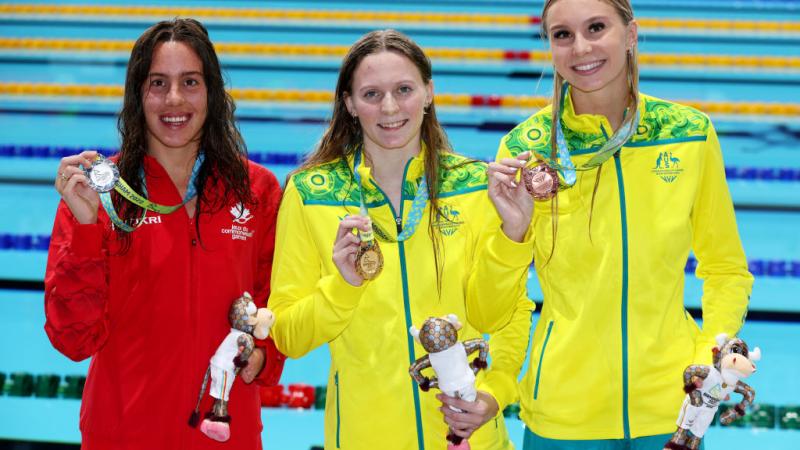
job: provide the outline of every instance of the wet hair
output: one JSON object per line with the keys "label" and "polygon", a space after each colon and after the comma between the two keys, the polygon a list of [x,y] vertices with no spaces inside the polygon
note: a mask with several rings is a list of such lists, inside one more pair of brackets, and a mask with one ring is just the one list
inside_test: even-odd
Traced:
{"label": "wet hair", "polygon": [[[359,121],[351,116],[347,109],[345,99],[351,93],[354,75],[360,64],[367,56],[384,52],[392,52],[407,58],[418,70],[424,84],[428,85],[432,78],[432,68],[430,60],[419,46],[406,35],[396,30],[388,29],[373,31],[363,36],[353,44],[344,58],[339,73],[330,123],[316,149],[308,155],[298,171],[336,160],[345,158],[354,152],[363,141],[363,132]],[[441,254],[441,235],[433,225],[437,216],[442,216],[439,206],[439,185],[444,171],[453,167],[441,167],[441,157],[445,154],[452,153],[452,148],[446,135],[437,118],[434,101],[432,98],[421,123],[420,137],[427,149],[424,158],[424,165],[430,206],[429,213],[429,233],[433,240],[434,259],[437,270],[437,282],[440,288],[440,274],[443,261]]]}
{"label": "wet hair", "polygon": [[[163,42],[181,42],[190,47],[202,63],[204,80],[207,91],[207,115],[201,131],[199,149],[206,155],[195,182],[197,193],[197,214],[210,213],[223,207],[231,197],[244,204],[252,205],[254,201],[251,193],[247,165],[247,153],[244,141],[234,121],[235,102],[226,91],[219,61],[206,29],[199,21],[187,18],[177,18],[172,20],[159,22],[147,29],[135,43],[128,62],[122,109],[118,118],[117,127],[121,137],[121,147],[117,163],[121,175],[135,191],[142,193],[142,181],[140,175],[147,150],[147,127],[143,105],[143,100],[156,47]],[[142,209],[114,193],[112,198],[122,220],[129,224],[134,223],[141,217]],[[222,187],[222,194],[210,196],[204,189],[209,182]],[[130,243],[130,235],[118,229],[117,234],[125,243],[126,248]],[[199,233],[199,219],[196,224]]]}
{"label": "wet hair", "polygon": [[[618,129],[624,129],[631,122],[635,120],[638,106],[639,75],[638,62],[638,47],[635,45],[626,51],[626,62],[629,91],[627,110],[625,119]],[[562,89],[566,80],[561,76],[553,66],[553,88],[551,122],[554,126],[561,113],[562,97]],[[633,8],[629,0],[599,0],[613,7],[626,27],[634,20]],[[551,6],[560,0],[545,0],[541,15],[542,20],[541,27],[542,39],[549,40],[547,14]],[[598,166],[592,196],[589,218],[589,236],[591,241],[591,225],[596,194],[603,166]],[[555,243],[557,231],[557,211],[558,205],[556,196],[552,202],[553,214],[553,228],[552,246],[548,262],[552,259],[555,248]],[[555,129],[551,129],[550,140],[551,156],[557,155],[557,142]]]}

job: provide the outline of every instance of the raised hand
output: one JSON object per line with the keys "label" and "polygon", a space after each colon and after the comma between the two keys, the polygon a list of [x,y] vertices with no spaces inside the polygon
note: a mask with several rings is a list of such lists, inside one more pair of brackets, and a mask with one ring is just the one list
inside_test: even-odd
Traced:
{"label": "raised hand", "polygon": [[91,188],[83,171],[82,167],[89,168],[97,155],[96,151],[85,151],[79,154],[62,158],[58,168],[56,179],[54,184],[57,191],[61,196],[78,222],[82,224],[92,224],[97,222],[97,214],[100,201],[98,193]]}
{"label": "raised hand", "polygon": [[504,158],[499,161],[490,163],[488,169],[488,193],[503,222],[503,231],[511,239],[520,243],[524,238],[530,224],[533,212],[533,198],[527,191],[522,182],[516,182],[517,176],[525,166],[530,156],[530,151],[519,154],[516,158]]}
{"label": "raised hand", "polygon": [[360,286],[363,282],[363,278],[355,271],[355,262],[356,254],[360,244],[360,238],[351,232],[355,228],[365,232],[369,230],[369,218],[360,216],[347,216],[340,222],[333,248],[333,252],[332,259],[343,278],[349,283],[354,286]]}

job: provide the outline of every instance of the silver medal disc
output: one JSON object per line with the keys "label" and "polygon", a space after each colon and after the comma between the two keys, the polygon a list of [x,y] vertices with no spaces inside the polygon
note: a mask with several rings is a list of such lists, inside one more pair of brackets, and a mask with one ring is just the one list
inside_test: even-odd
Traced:
{"label": "silver medal disc", "polygon": [[91,168],[84,170],[88,179],[91,188],[98,192],[107,192],[112,190],[119,178],[119,171],[117,166],[110,160],[103,158],[97,158],[92,164]]}

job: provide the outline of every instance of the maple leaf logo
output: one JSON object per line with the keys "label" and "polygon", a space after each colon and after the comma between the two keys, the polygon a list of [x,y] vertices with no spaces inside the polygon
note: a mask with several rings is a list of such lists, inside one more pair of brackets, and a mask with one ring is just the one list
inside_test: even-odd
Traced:
{"label": "maple leaf logo", "polygon": [[244,224],[251,220],[255,216],[252,216],[249,209],[243,206],[241,202],[235,205],[230,209],[230,213],[232,214],[234,222],[240,224]]}

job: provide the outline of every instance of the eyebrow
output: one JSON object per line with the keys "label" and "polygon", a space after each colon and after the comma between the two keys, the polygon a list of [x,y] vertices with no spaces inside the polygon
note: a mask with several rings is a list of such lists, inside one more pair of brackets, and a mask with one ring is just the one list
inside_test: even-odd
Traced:
{"label": "eyebrow", "polygon": [[[193,75],[196,75],[203,76],[203,73],[198,71],[191,71],[187,72],[183,72],[178,75],[182,77]],[[147,75],[150,77],[156,76],[169,77],[169,75],[164,73],[156,72],[151,72]]]}
{"label": "eyebrow", "polygon": [[[608,16],[602,15],[596,15],[598,16],[593,16],[583,22],[585,24],[589,24],[597,21],[604,20],[608,20]],[[550,32],[551,31],[555,29],[562,28],[568,28],[565,24],[556,23],[549,27]]]}
{"label": "eyebrow", "polygon": [[[416,82],[412,79],[403,79],[401,80],[396,82],[395,85],[396,86],[404,84],[413,84]],[[379,88],[379,85],[370,84],[362,87],[358,88],[358,91],[362,91],[366,89],[372,89]]]}

